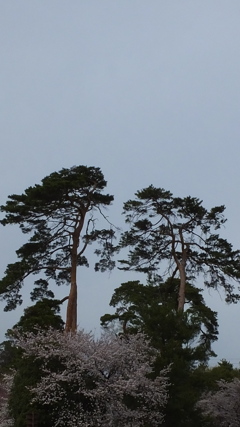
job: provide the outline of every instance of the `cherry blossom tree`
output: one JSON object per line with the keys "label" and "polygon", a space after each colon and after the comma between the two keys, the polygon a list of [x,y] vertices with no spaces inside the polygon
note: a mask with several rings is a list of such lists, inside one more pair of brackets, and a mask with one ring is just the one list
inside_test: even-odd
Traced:
{"label": "cherry blossom tree", "polygon": [[218,382],[219,390],[214,392],[210,392],[203,395],[197,406],[201,409],[204,415],[210,416],[215,420],[216,426],[221,427],[240,427],[240,379],[236,377],[233,381],[229,382],[222,380]]}
{"label": "cherry blossom tree", "polygon": [[42,361],[42,371],[41,380],[31,390],[33,397],[33,401],[45,406],[52,416],[54,426],[96,427],[100,426],[139,427],[144,425],[155,426],[161,425],[164,419],[163,410],[167,400],[168,381],[167,376],[169,369],[162,370],[157,378],[151,380],[152,364],[157,354],[156,350],[151,349],[144,335],[140,334],[129,337],[119,337],[112,334],[106,333],[96,341],[91,334],[80,331],[75,334],[53,330],[33,332],[18,337],[17,345],[23,349],[23,358],[29,358]]}
{"label": "cherry blossom tree", "polygon": [[10,414],[8,402],[9,393],[11,389],[13,381],[14,374],[11,372],[9,374],[5,374],[1,379],[0,392],[0,427],[11,427],[14,425],[14,421],[11,416]]}

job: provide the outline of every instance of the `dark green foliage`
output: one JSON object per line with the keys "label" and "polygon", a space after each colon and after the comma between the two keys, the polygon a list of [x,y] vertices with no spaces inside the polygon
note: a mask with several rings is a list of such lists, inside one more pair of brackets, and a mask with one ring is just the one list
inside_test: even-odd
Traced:
{"label": "dark green foliage", "polygon": [[32,301],[44,299],[44,297],[49,298],[54,298],[54,293],[48,289],[48,281],[43,279],[40,279],[35,281],[35,287],[31,293],[31,299]]}
{"label": "dark green foliage", "polygon": [[49,329],[49,327],[62,330],[64,329],[64,323],[61,317],[58,313],[60,312],[60,306],[61,300],[51,300],[46,298],[40,301],[39,301],[34,305],[29,307],[24,310],[24,314],[19,321],[13,328],[16,328],[22,332],[33,331],[35,327],[42,329]]}
{"label": "dark green foliage", "polygon": [[[232,364],[226,361],[227,360],[222,360],[217,366],[213,367],[209,367],[201,365],[193,371],[192,376],[192,380],[194,395],[195,402],[198,402],[206,392],[214,392],[219,390],[219,381],[223,380],[231,383],[234,378],[240,378],[240,369],[234,369]],[[209,427],[215,427],[219,425],[219,423],[212,420],[210,416],[203,417],[200,412],[200,419],[202,419],[202,424],[199,425]],[[200,410],[195,408],[196,412]],[[225,425],[230,425],[229,423]]]}
{"label": "dark green foliage", "polygon": [[78,266],[88,266],[88,260],[83,254],[88,246],[94,242],[98,242],[100,246],[95,252],[100,257],[100,261],[96,264],[96,270],[102,271],[108,268],[113,268],[114,264],[111,258],[114,233],[112,229],[95,229],[95,216],[97,212],[105,218],[101,209],[110,205],[113,200],[113,196],[101,192],[107,186],[100,168],[81,166],[76,166],[69,169],[65,169],[51,174],[43,179],[41,184],[27,188],[23,194],[19,195],[14,194],[10,196],[6,204],[1,207],[1,211],[5,214],[5,218],[1,220],[2,225],[16,224],[20,227],[23,233],[31,235],[28,242],[21,246],[16,252],[19,259],[16,263],[8,265],[3,278],[0,282],[0,294],[6,302],[5,310],[11,310],[23,302],[20,292],[26,278],[32,274],[41,274],[42,278],[35,281],[36,288],[32,294],[33,298],[40,296],[43,291],[47,297],[52,297],[51,292],[47,290],[48,282],[53,279],[57,285],[70,284],[72,269]]}
{"label": "dark green foliage", "polygon": [[27,359],[19,359],[17,367],[17,372],[15,376],[12,391],[10,395],[9,403],[11,414],[14,420],[14,427],[26,427],[26,423],[27,415],[33,412],[35,413],[38,419],[40,427],[52,427],[52,419],[50,411],[46,411],[46,409],[35,403],[31,404],[32,396],[28,388],[35,385],[39,381],[41,377],[41,361],[33,358],[29,358]]}
{"label": "dark green foliage", "polygon": [[217,339],[218,331],[217,314],[208,307],[205,304],[200,290],[188,283],[186,287],[186,309],[183,313],[179,313],[177,309],[178,303],[178,295],[179,279],[168,279],[165,283],[161,283],[157,285],[149,285],[145,286],[136,281],[124,283],[118,288],[114,292],[110,305],[117,308],[115,314],[111,315],[107,314],[101,317],[101,322],[102,326],[108,327],[117,321],[117,327],[120,333],[135,333],[140,331],[146,333],[151,339],[152,345],[161,350],[162,357],[167,359],[165,365],[171,363],[172,359],[175,355],[193,363],[206,362],[208,358],[214,356],[211,345]]}
{"label": "dark green foliage", "polygon": [[223,360],[217,364],[219,365],[213,367],[209,367],[201,365],[194,371],[194,380],[196,384],[196,388],[203,389],[206,391],[214,391],[219,389],[218,381],[223,380],[229,382],[236,378],[240,378],[240,369],[234,368],[232,364],[225,360]]}
{"label": "dark green foliage", "polygon": [[124,283],[115,290],[110,303],[116,310],[114,314],[107,314],[101,317],[101,325],[107,328],[114,328],[118,333],[131,334],[142,330],[151,340],[151,344],[161,351],[161,356],[155,361],[155,374],[157,375],[163,367],[171,363],[171,369],[169,373],[170,382],[169,395],[169,400],[166,407],[166,413],[164,427],[190,427],[194,425],[198,427],[207,426],[199,411],[194,407],[205,386],[203,380],[200,389],[196,384],[196,378],[194,374],[199,364],[204,367],[211,356],[215,355],[211,347],[213,342],[217,339],[218,331],[217,315],[205,303],[201,294],[201,290],[187,283],[186,288],[186,303],[184,312],[178,312],[178,294],[179,280],[170,278],[164,283],[144,286],[137,281]]}
{"label": "dark green foliage", "polygon": [[124,204],[124,213],[126,217],[126,221],[130,226],[129,231],[122,233],[121,246],[130,248],[127,260],[121,260],[122,269],[147,273],[150,280],[165,266],[168,274],[174,277],[186,276],[186,280],[192,283],[199,276],[204,275],[204,285],[214,288],[222,286],[226,293],[227,302],[234,302],[240,299],[234,288],[234,280],[238,285],[240,281],[240,252],[233,250],[232,245],[216,233],[226,221],[223,215],[225,206],[218,206],[208,210],[203,207],[201,200],[189,196],[184,198],[175,197],[168,191],[151,186],[136,193],[136,200],[130,200]]}
{"label": "dark green foliage", "polygon": [[59,314],[61,301],[60,300],[52,299],[52,300],[44,298],[32,306],[26,308],[18,323],[6,332],[6,337],[9,339],[0,344],[0,371],[3,372],[7,371],[12,368],[16,370],[21,354],[21,352],[14,346],[15,329],[22,333],[35,330],[36,328],[47,329],[51,328],[63,330],[64,328],[64,322]]}
{"label": "dark green foliage", "polygon": [[200,290],[193,286],[199,278],[209,288],[222,288],[225,292],[227,302],[237,302],[240,297],[238,292],[240,280],[240,250],[234,250],[231,244],[219,235],[218,231],[226,221],[224,217],[224,206],[218,206],[208,210],[203,207],[201,200],[191,197],[173,197],[172,193],[163,189],[150,186],[137,192],[134,200],[130,200],[124,204],[124,213],[129,230],[123,233],[119,247],[129,248],[128,257],[120,261],[122,270],[131,270],[147,274],[148,281],[154,285],[162,281],[160,274],[171,278],[164,285],[144,287],[137,282],[131,282],[124,284],[115,291],[111,304],[117,307],[115,314],[103,316],[102,320],[105,325],[114,320],[120,321],[125,333],[133,333],[139,328],[146,332],[154,345],[161,349],[161,357],[156,362],[156,373],[167,363],[172,362],[172,368],[170,374],[170,397],[166,410],[165,427],[173,427],[211,426],[211,422],[203,418],[195,405],[200,395],[206,388],[203,379],[198,391],[196,371],[199,363],[205,368],[209,357],[213,355],[211,345],[217,337],[217,325],[216,314],[205,305]]}
{"label": "dark green foliage", "polygon": [[52,326],[55,329],[63,330],[65,324],[59,314],[60,309],[59,305],[62,301],[45,299],[39,301],[34,305],[29,307],[24,310],[24,314],[16,325],[10,330],[8,330],[7,337],[10,339],[1,343],[0,350],[0,370],[3,374],[14,368],[16,372],[9,402],[11,413],[14,420],[14,427],[26,427],[26,418],[28,414],[34,412],[38,418],[39,426],[44,427],[52,427],[53,423],[51,413],[37,403],[31,404],[32,396],[28,388],[35,385],[40,379],[42,374],[42,362],[32,357],[22,358],[22,350],[16,347],[14,343],[15,339],[16,328],[19,333],[23,333],[36,330],[36,328],[47,329]]}

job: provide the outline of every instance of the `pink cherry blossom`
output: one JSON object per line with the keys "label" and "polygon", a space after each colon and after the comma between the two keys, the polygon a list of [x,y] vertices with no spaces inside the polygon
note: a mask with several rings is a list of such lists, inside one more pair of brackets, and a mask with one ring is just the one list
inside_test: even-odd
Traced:
{"label": "pink cherry blossom", "polygon": [[18,337],[17,345],[24,350],[24,357],[31,357],[42,360],[42,379],[32,390],[33,400],[41,403],[53,413],[56,420],[54,426],[78,427],[116,426],[121,427],[125,426],[138,427],[145,425],[147,421],[152,426],[159,426],[163,421],[163,410],[167,400],[168,379],[167,378],[168,368],[164,370],[154,379],[148,378],[152,371],[152,364],[157,354],[156,350],[151,349],[147,340],[142,334],[126,337],[121,337],[108,333],[103,334],[99,339],[95,340],[91,334],[80,331],[76,333],[64,333],[54,330],[26,334]]}

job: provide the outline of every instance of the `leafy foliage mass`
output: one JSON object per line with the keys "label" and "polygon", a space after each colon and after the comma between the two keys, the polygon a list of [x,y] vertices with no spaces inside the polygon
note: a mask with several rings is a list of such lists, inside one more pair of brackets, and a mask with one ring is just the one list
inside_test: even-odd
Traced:
{"label": "leafy foliage mass", "polygon": [[[5,422],[12,422],[13,427],[25,427],[27,417],[32,413],[36,414],[41,427],[52,427],[52,419],[51,414],[46,411],[44,407],[37,403],[32,404],[32,396],[28,387],[32,387],[41,379],[41,362],[30,356],[27,360],[23,358],[23,353],[21,348],[17,345],[16,334],[22,334],[30,331],[35,332],[37,327],[43,330],[47,330],[52,327],[62,332],[64,328],[64,323],[59,314],[59,305],[60,301],[44,299],[31,306],[26,308],[18,323],[12,329],[8,330],[6,335],[8,340],[1,343],[0,350],[0,365],[1,371],[4,375],[4,387],[7,391],[8,399],[4,402],[2,418],[3,427]],[[11,417],[7,416],[10,409]]]}
{"label": "leafy foliage mass", "polygon": [[[206,364],[210,357],[215,355],[211,347],[213,342],[217,339],[218,333],[217,315],[204,302],[200,290],[187,283],[186,288],[186,301],[184,313],[178,313],[178,295],[179,279],[169,279],[165,282],[153,285],[144,285],[136,281],[124,283],[118,288],[114,292],[110,305],[116,308],[115,313],[102,316],[101,323],[106,329],[112,329],[121,334],[134,334],[142,331],[150,338],[152,346],[160,350],[160,356],[156,359],[154,371],[156,375],[159,370],[171,363],[171,369],[169,373],[170,382],[169,397],[165,410],[164,427],[192,426],[193,421],[195,426],[204,426],[199,410],[194,407],[200,395],[196,391],[199,386],[199,381],[197,387],[194,372],[199,364]],[[202,391],[206,385],[201,384]]]}
{"label": "leafy foliage mass", "polygon": [[144,332],[151,340],[151,344],[161,351],[161,358],[166,357],[169,364],[177,354],[185,359],[194,363],[201,362],[206,362],[211,357],[215,355],[211,348],[212,343],[217,340],[218,332],[217,314],[205,305],[204,301],[199,289],[187,283],[186,288],[186,308],[184,314],[179,314],[177,309],[178,305],[178,295],[179,279],[168,279],[165,283],[161,283],[157,285],[144,285],[137,281],[133,281],[124,283],[115,290],[109,305],[117,308],[115,314],[106,314],[101,317],[101,325],[107,328],[115,328],[116,332],[127,334],[133,334],[139,332]]}

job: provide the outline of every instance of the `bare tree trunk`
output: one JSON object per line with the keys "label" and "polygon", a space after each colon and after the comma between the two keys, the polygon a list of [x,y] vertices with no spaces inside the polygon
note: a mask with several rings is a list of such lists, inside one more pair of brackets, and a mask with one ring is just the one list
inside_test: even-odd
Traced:
{"label": "bare tree trunk", "polygon": [[[85,217],[90,205],[90,201],[89,200],[84,209],[80,209],[79,213],[76,219],[75,228],[72,237],[73,241],[72,245],[71,264],[71,285],[68,302],[67,309],[65,331],[68,332],[76,332],[77,328],[77,275],[78,255],[82,255],[85,250],[88,244],[85,242],[81,251],[78,253],[79,244],[80,240],[80,235],[84,225]],[[89,219],[88,223],[89,224],[90,220]],[[88,224],[87,229],[88,230]]]}
{"label": "bare tree trunk", "polygon": [[188,247],[184,241],[183,233],[182,229],[179,229],[179,234],[181,242],[182,252],[182,257],[181,261],[177,260],[177,265],[179,270],[180,278],[180,282],[178,298],[178,312],[183,312],[184,310],[185,301],[186,281],[186,267],[187,257]]}
{"label": "bare tree trunk", "polygon": [[73,234],[73,244],[72,248],[71,267],[71,286],[68,301],[66,319],[65,332],[76,332],[77,328],[77,257],[78,253],[79,239],[80,231],[82,227],[78,226],[75,230]]}
{"label": "bare tree trunk", "polygon": [[75,332],[77,328],[77,283],[72,281],[71,286],[70,293],[69,293],[67,309],[66,320],[65,331],[68,332]]}
{"label": "bare tree trunk", "polygon": [[185,265],[180,262],[179,261],[178,269],[179,267],[180,281],[179,291],[178,298],[178,312],[182,312],[184,311],[185,299],[186,279]]}

